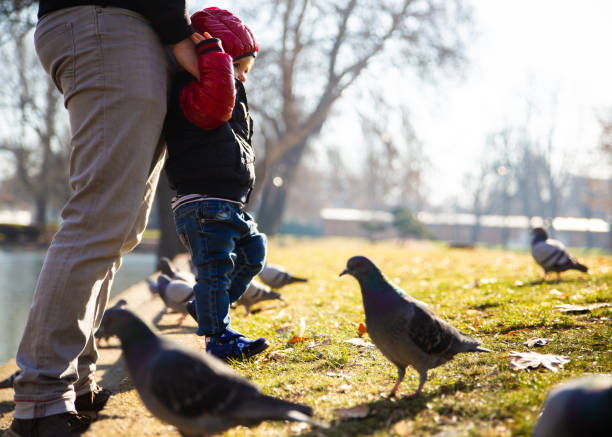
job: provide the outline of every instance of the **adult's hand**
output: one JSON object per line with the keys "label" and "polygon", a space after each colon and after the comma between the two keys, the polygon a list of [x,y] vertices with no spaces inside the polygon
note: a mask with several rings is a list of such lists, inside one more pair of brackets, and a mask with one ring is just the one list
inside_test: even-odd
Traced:
{"label": "adult's hand", "polygon": [[198,66],[198,61],[195,48],[196,44],[205,39],[201,34],[195,32],[189,37],[172,46],[172,50],[176,60],[183,68],[199,80],[200,76]]}

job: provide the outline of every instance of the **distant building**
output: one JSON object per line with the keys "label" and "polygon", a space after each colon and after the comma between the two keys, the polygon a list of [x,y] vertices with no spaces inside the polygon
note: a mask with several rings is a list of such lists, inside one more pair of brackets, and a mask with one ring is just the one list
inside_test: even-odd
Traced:
{"label": "distant building", "polygon": [[[540,226],[545,221],[540,217],[485,215],[478,217],[472,214],[438,213],[420,212],[415,215],[438,239],[456,243],[482,243],[494,245],[505,245],[513,247],[527,247],[530,241],[530,226]],[[373,211],[349,209],[325,208],[320,213],[324,236],[371,237],[374,229],[382,229],[375,232],[377,238],[393,238],[399,236],[393,227],[393,215],[385,211]],[[552,220],[551,226],[555,237],[560,239],[569,246],[597,247],[612,251],[611,229],[608,222],[600,218],[558,217]],[[474,233],[475,226],[478,226],[478,233]],[[473,241],[475,234],[478,240]]]}

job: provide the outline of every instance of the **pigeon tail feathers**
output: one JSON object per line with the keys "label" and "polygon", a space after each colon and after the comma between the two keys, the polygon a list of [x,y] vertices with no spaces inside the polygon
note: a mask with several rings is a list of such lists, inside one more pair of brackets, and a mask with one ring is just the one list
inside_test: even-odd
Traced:
{"label": "pigeon tail feathers", "polygon": [[244,418],[254,420],[264,420],[268,419],[285,420],[308,423],[320,427],[326,427],[327,425],[316,420],[311,417],[313,413],[312,408],[308,406],[265,395],[261,395],[255,399],[249,399],[240,405],[238,415]]}

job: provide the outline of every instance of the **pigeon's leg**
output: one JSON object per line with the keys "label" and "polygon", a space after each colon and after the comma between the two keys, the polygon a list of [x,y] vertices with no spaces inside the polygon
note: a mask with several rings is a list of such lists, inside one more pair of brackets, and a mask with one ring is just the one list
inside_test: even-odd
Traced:
{"label": "pigeon's leg", "polygon": [[404,368],[397,366],[398,372],[398,379],[390,393],[388,397],[391,398],[395,396],[402,381],[403,381],[405,374],[405,368]]}
{"label": "pigeon's leg", "polygon": [[427,372],[425,371],[426,372],[421,372],[419,373],[420,377],[420,381],[419,386],[416,392],[413,393],[404,397],[405,398],[414,398],[419,397],[421,393],[424,385],[427,379]]}
{"label": "pigeon's leg", "polygon": [[559,282],[561,281],[561,276],[560,272],[556,272],[556,279],[557,277],[556,281]]}
{"label": "pigeon's leg", "polygon": [[182,325],[182,324],[187,316],[190,314],[187,313],[185,314],[184,314],[178,319],[177,323],[178,325]]}

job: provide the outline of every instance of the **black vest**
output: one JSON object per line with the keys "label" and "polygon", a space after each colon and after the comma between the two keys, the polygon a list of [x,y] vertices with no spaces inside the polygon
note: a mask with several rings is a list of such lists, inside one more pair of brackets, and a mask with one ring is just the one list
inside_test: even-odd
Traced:
{"label": "black vest", "polygon": [[243,84],[236,80],[236,100],[231,119],[214,129],[205,130],[191,123],[184,115],[180,105],[180,90],[193,78],[189,73],[181,72],[176,75],[166,118],[165,134],[168,151],[168,157],[165,167],[171,187],[179,194],[200,194],[210,197],[219,197],[246,203],[255,180],[254,151],[251,145],[253,129],[252,119],[249,114],[246,94]]}

